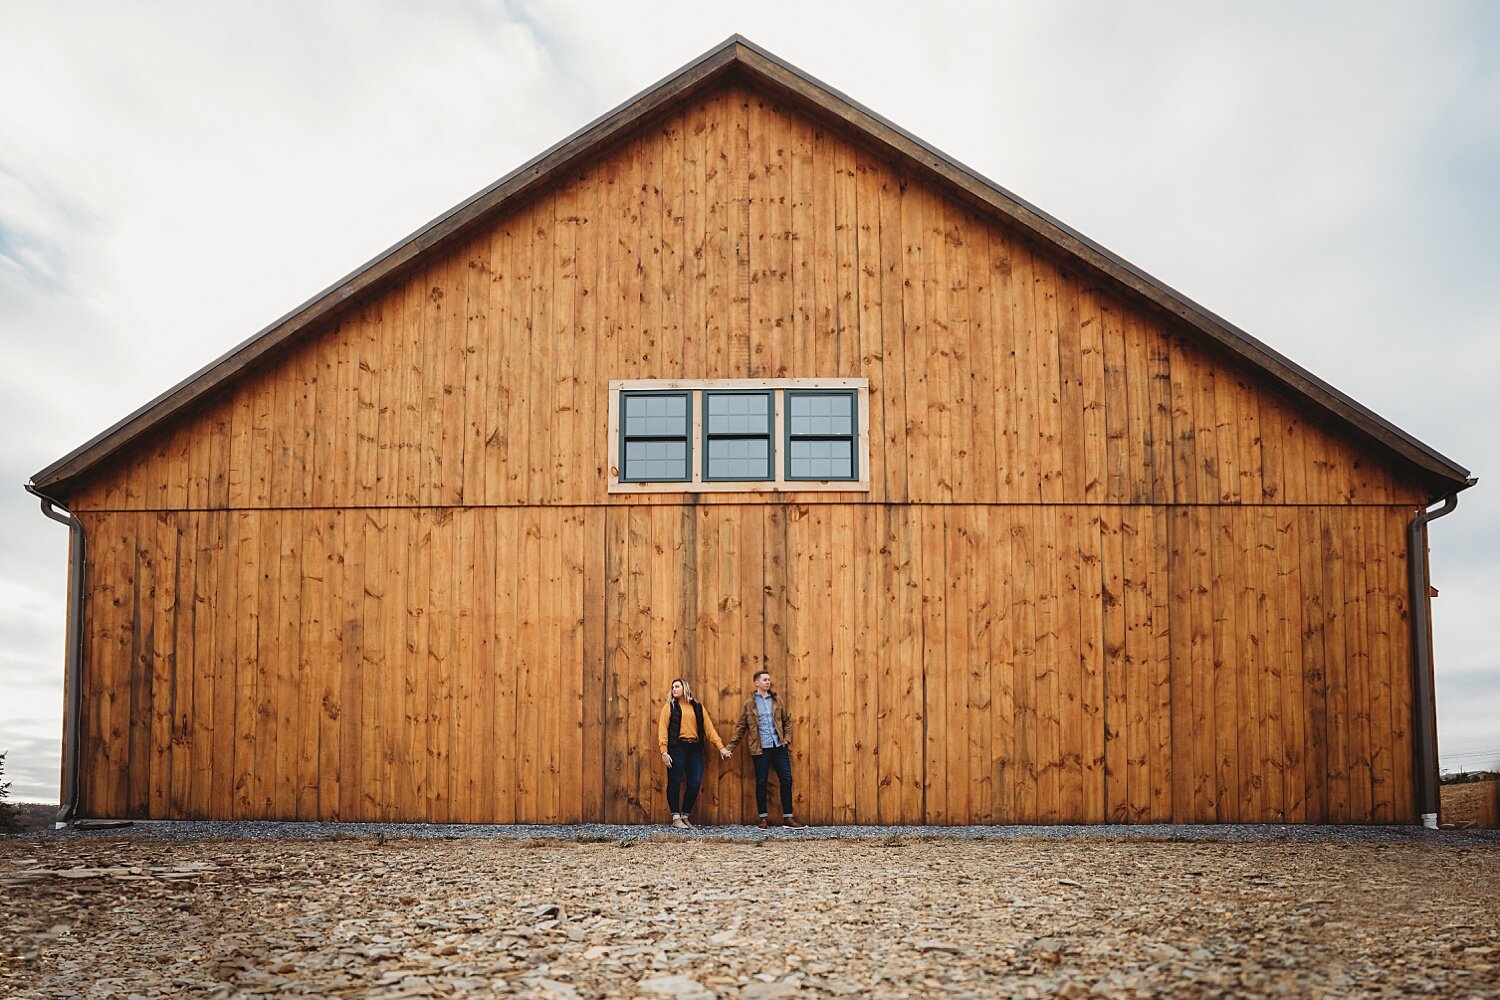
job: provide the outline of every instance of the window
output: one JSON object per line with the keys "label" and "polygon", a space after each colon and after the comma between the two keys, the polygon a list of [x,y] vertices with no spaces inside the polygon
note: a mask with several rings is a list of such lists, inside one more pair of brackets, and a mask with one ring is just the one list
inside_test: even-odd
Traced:
{"label": "window", "polygon": [[704,481],[766,481],[774,478],[773,434],[774,430],[773,392],[766,390],[707,390],[702,393],[704,405]]}
{"label": "window", "polygon": [[848,480],[856,478],[856,393],[851,390],[824,390],[790,389],[786,391],[787,480]]}
{"label": "window", "polygon": [[863,379],[766,379],[762,380],[617,380],[609,383],[609,492],[688,492],[868,491],[869,487],[868,418],[868,381]]}
{"label": "window", "polygon": [[620,400],[621,456],[620,480],[628,482],[679,482],[691,480],[691,418],[692,402],[691,393],[682,391],[624,392]]}

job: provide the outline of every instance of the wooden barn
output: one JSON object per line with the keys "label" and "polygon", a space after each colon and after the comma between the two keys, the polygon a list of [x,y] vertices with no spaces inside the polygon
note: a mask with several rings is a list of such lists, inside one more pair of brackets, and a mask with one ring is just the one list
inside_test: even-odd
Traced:
{"label": "wooden barn", "polygon": [[[668,817],[653,728],[673,677],[687,676],[724,728],[765,666],[791,703],[798,817],[814,823],[1416,822],[1435,799],[1425,520],[1451,509],[1469,473],[1246,334],[911,135],[737,36],[487,188],[33,478],[45,512],[73,528],[64,797],[68,816],[514,822],[662,822]],[[711,824],[753,819],[753,773],[743,754],[709,767],[698,815]]]}

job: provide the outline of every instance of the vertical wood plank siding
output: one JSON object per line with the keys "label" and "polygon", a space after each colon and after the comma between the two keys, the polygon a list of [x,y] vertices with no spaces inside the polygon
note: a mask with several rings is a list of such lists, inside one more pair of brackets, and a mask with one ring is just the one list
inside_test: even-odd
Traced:
{"label": "vertical wood plank siding", "polygon": [[[82,804],[85,814],[527,822],[660,820],[665,807],[653,727],[671,677],[687,675],[724,730],[762,665],[794,701],[798,812],[813,822],[1408,821],[1414,818],[1404,526],[1424,494],[1391,466],[1118,293],[772,99],[732,83],[694,99],[371,296],[90,479],[71,499],[91,538],[83,705]],[[607,495],[606,381],[666,377],[824,376],[869,379],[872,463],[869,495]],[[700,813],[708,822],[741,821],[754,810],[750,763],[710,764]]]}
{"label": "vertical wood plank siding", "polygon": [[[301,510],[256,512],[244,540],[274,557],[240,577],[234,656],[221,659],[185,619],[224,625],[207,596],[236,576],[236,538],[224,535],[222,512],[87,514],[101,572],[122,564],[108,598],[92,602],[85,680],[85,803],[99,815],[555,822],[588,818],[627,822],[661,818],[662,779],[653,741],[662,697],[672,676],[687,675],[724,731],[763,665],[794,702],[798,810],[816,822],[1411,821],[1409,726],[1392,726],[1406,672],[1404,512],[1386,508],[1066,507],[761,504],[668,508],[559,507],[323,512],[311,531]],[[727,765],[710,763],[703,814],[712,823],[746,818],[752,771],[744,753]],[[1262,541],[1240,556],[1240,583],[1206,596],[1204,540],[1253,534]],[[1364,560],[1361,587],[1346,589],[1318,547],[1355,531],[1382,557]],[[1241,632],[1225,633],[1217,620],[1245,606],[1265,609],[1256,656],[1238,654]],[[1219,634],[1214,656],[1198,654],[1195,639]],[[772,553],[784,553],[785,569],[764,573]],[[470,547],[490,558],[438,556]]]}

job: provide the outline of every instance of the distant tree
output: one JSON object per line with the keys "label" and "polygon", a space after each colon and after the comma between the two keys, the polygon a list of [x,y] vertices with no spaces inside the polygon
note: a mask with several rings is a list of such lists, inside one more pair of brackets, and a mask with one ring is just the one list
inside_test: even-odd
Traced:
{"label": "distant tree", "polygon": [[8,751],[0,751],[0,830],[10,831],[19,828],[19,816],[16,807],[8,801],[9,796],[10,782],[3,780],[5,758]]}

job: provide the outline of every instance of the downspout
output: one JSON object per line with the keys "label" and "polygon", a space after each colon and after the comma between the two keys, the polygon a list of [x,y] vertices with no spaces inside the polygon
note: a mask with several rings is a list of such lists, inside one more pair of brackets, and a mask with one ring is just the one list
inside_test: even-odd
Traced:
{"label": "downspout", "polygon": [[[1444,497],[1442,507],[1436,510],[1424,509],[1415,516],[1408,526],[1408,561],[1412,619],[1412,663],[1415,698],[1417,778],[1420,810],[1424,828],[1437,829],[1439,805],[1434,673],[1431,642],[1430,589],[1426,525],[1430,522],[1451,513],[1457,506],[1457,490]],[[1470,478],[1464,488],[1474,485],[1477,480]]]}
{"label": "downspout", "polygon": [[81,671],[83,648],[83,630],[84,590],[87,550],[82,521],[62,505],[27,483],[25,489],[40,499],[42,512],[51,519],[68,526],[70,533],[70,573],[67,617],[66,696],[64,710],[64,771],[61,807],[56,817],[57,825],[71,824],[78,807],[81,739]]}

